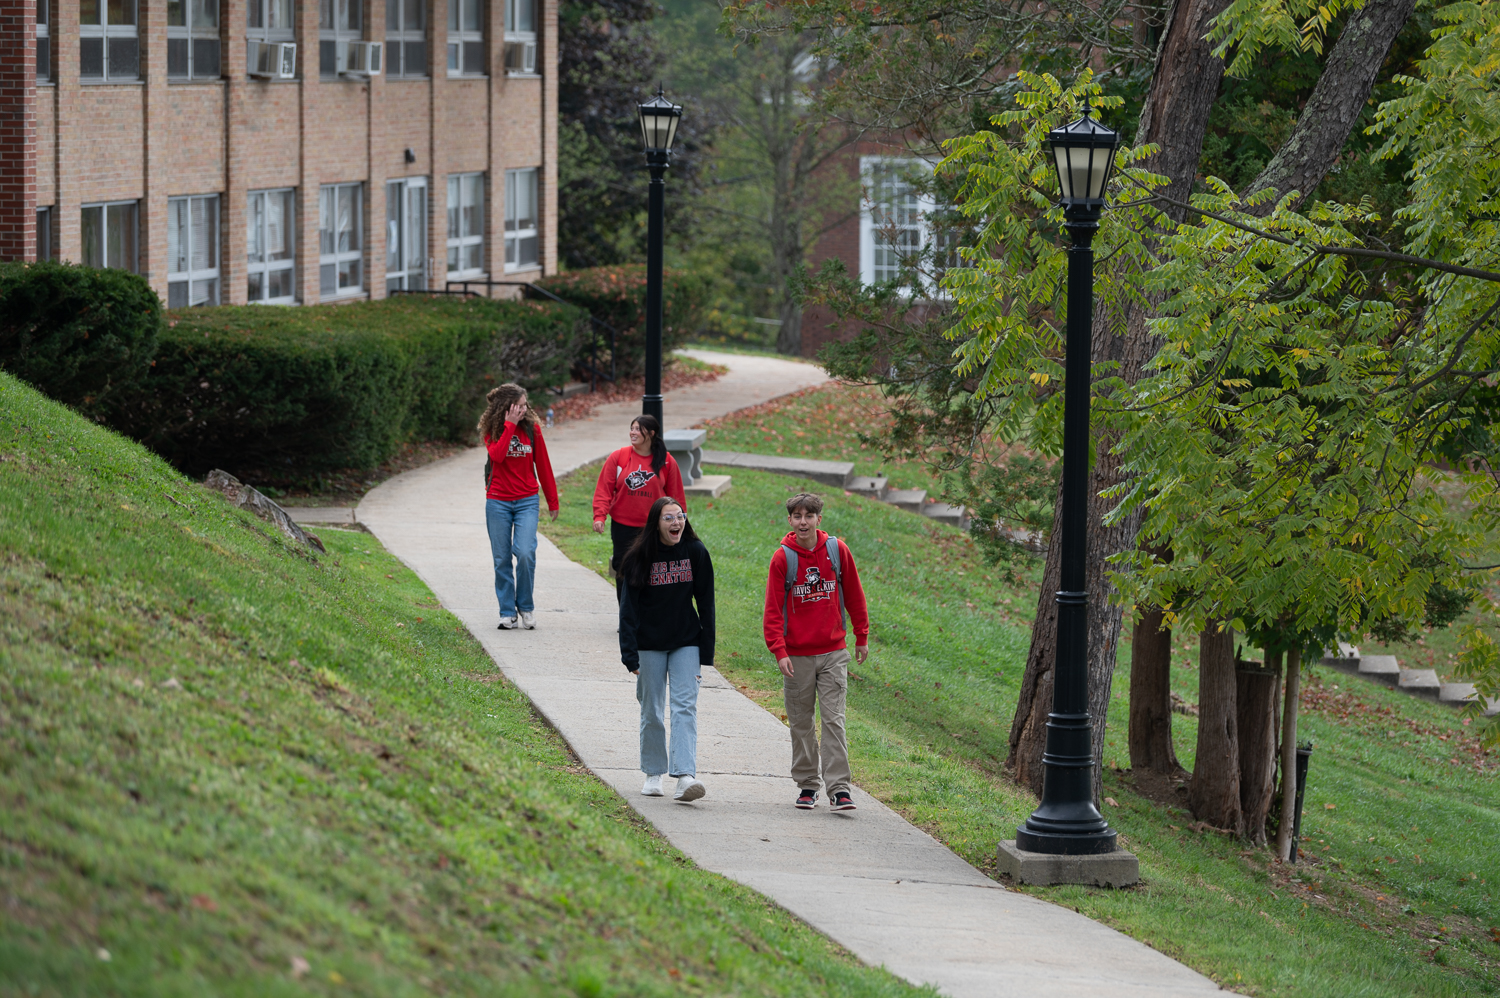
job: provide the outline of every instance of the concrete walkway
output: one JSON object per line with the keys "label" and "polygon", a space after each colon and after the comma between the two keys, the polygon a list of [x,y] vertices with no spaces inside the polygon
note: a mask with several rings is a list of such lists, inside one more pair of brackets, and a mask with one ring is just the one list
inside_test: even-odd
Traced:
{"label": "concrete walkway", "polygon": [[[536,594],[537,630],[499,632],[481,496],[483,453],[476,450],[399,476],[374,489],[358,507],[358,519],[430,586],[446,608],[459,617],[583,761],[695,862],[763,893],[866,961],[955,998],[1004,996],[1203,996],[1219,991],[1211,981],[1136,941],[1067,909],[1004,888],[857,788],[858,812],[798,811],[791,806],[796,789],[787,775],[791,747],[785,725],[732,687],[713,667],[704,667],[699,710],[699,773],[709,795],[690,807],[640,796],[634,681],[619,662],[613,587],[594,573],[568,560],[545,537],[540,540]],[[732,367],[732,375],[667,400],[668,428],[688,425],[822,380],[818,368],[766,358],[699,354]],[[591,462],[624,442],[632,404],[618,413],[602,411],[592,420],[559,426],[548,438],[558,473]]]}

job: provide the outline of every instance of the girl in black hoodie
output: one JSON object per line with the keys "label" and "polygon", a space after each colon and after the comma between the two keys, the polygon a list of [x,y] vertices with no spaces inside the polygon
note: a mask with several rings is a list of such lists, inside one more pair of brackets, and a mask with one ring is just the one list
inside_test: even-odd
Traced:
{"label": "girl in black hoodie", "polygon": [[[696,708],[701,665],[712,665],[715,635],[712,565],[709,554],[688,523],[682,506],[674,498],[662,497],[651,505],[644,528],[623,557],[619,634],[622,662],[637,678],[637,699],[641,706],[639,733],[641,768],[647,777],[642,794],[662,797],[662,775],[677,777],[674,799],[685,804],[704,796],[706,789],[696,778]],[[671,699],[671,732],[669,760],[663,715],[669,687]]]}

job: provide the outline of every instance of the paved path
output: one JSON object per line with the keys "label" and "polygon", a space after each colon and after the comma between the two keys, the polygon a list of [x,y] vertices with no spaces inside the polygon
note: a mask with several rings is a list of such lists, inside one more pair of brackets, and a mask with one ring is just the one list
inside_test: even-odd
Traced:
{"label": "paved path", "polygon": [[[934,985],[953,998],[1002,996],[1205,996],[1218,990],[1209,980],[1155,951],[1070,910],[1003,888],[888,808],[856,789],[858,812],[795,811],[788,732],[782,723],[705,666],[699,712],[699,773],[709,795],[691,807],[639,796],[634,682],[619,662],[613,587],[542,538],[538,555],[537,630],[499,632],[479,485],[483,458],[477,450],[396,477],[369,493],[358,508],[358,519],[431,587],[443,604],[469,627],[505,673],[557,729],[581,759],[695,862],[758,890],[859,956],[914,983]],[[716,383],[667,399],[668,426],[684,426],[821,380],[817,369],[773,359],[717,355],[735,372]],[[623,442],[628,410],[557,428],[549,439],[559,472],[592,461]]]}

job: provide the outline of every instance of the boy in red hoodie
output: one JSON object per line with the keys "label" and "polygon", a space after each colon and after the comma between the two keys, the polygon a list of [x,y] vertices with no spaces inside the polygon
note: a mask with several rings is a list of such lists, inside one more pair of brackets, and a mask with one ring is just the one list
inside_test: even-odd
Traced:
{"label": "boy in red hoodie", "polygon": [[[868,654],[869,621],[865,598],[851,551],[844,542],[819,530],[823,503],[818,495],[803,493],[786,500],[790,530],[771,559],[763,620],[765,640],[783,675],[784,700],[792,735],[792,777],[800,790],[795,806],[802,810],[815,808],[821,781],[828,791],[833,810],[854,810],[844,717],[849,659],[845,615],[853,622],[856,661],[863,664]],[[820,745],[814,725],[814,705],[821,706],[822,736]],[[789,579],[788,566],[793,558],[795,566]]]}

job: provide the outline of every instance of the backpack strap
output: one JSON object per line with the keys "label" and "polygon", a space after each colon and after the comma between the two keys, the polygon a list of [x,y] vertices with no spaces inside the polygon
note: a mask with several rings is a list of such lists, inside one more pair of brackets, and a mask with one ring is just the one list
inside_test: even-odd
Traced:
{"label": "backpack strap", "polygon": [[484,477],[485,491],[488,492],[492,483],[492,467],[493,463],[491,458],[487,457],[484,472]]}
{"label": "backpack strap", "polygon": [[829,536],[826,545],[830,561],[835,573],[836,588],[841,618],[841,629],[847,631],[847,615],[845,610],[844,589],[842,582],[841,560],[838,537]]}
{"label": "backpack strap", "polygon": [[788,633],[789,621],[789,595],[797,575],[798,561],[798,555],[792,546],[783,544],[781,549],[785,552],[786,562],[786,568],[784,584],[783,615],[783,637]]}

